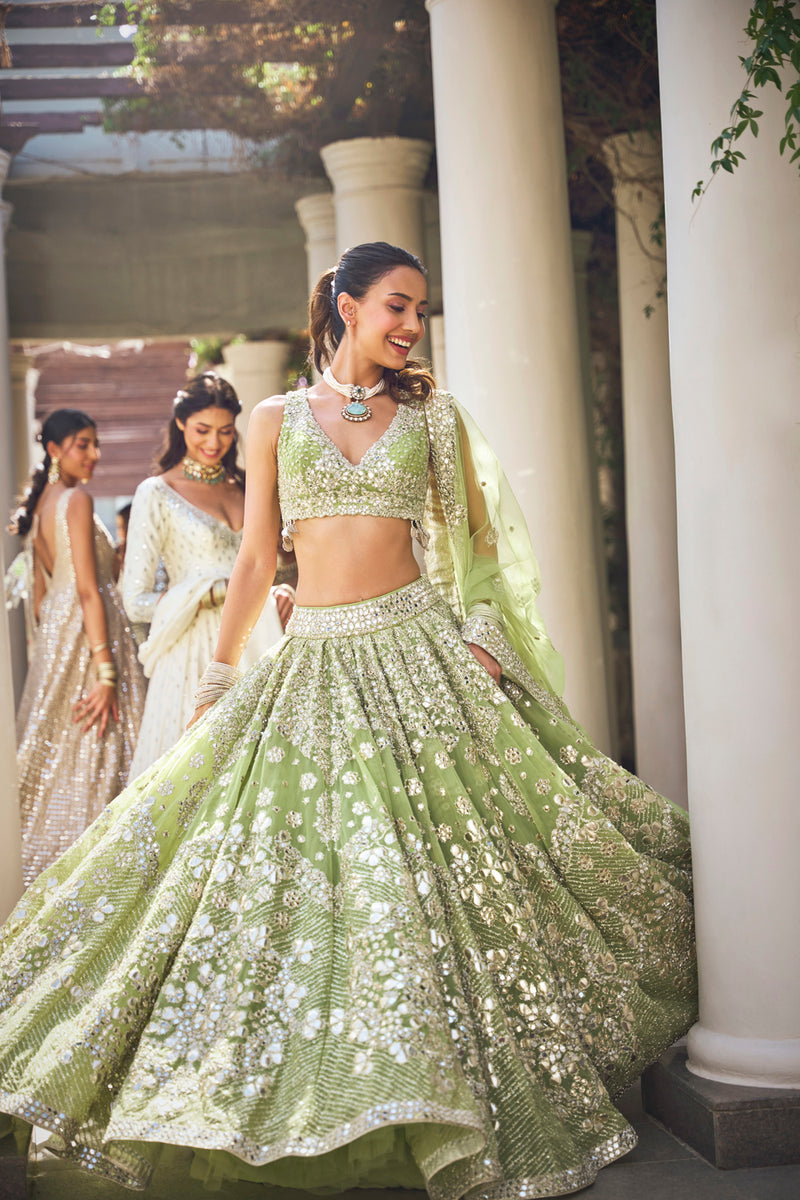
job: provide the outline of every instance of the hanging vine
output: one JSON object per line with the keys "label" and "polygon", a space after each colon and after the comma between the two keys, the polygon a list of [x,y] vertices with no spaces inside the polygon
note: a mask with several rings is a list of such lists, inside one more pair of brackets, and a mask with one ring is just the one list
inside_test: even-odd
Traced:
{"label": "hanging vine", "polygon": [[[713,159],[710,165],[712,179],[721,170],[732,174],[746,157],[737,144],[748,133],[757,138],[763,110],[753,107],[755,90],[773,86],[784,93],[786,104],[783,135],[779,142],[780,155],[790,152],[790,163],[800,159],[800,10],[795,2],[777,3],[772,0],[755,0],[751,7],[745,32],[752,43],[752,53],[739,58],[746,77],[743,89],[730,110],[730,123],[711,144]],[[692,194],[693,198],[701,196],[710,184],[709,180],[698,180]]]}

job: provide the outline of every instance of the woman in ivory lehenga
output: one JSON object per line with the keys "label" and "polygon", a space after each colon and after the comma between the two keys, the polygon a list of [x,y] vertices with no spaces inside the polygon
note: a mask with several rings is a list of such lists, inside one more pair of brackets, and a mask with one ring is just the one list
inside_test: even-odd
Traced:
{"label": "woman in ivory lehenga", "polygon": [[[310,304],[314,353],[323,383],[261,403],[250,418],[244,540],[230,580],[215,657],[198,689],[196,721],[178,745],[125,793],[24,898],[7,924],[0,970],[0,1108],[51,1130],[54,1149],[132,1188],[146,1187],[156,1157],[193,1147],[192,1172],[212,1185],[235,1178],[333,1192],[355,1187],[425,1188],[434,1200],[550,1196],[578,1190],[636,1141],[612,1099],[693,1022],[696,1000],[688,831],[685,814],[597,751],[560,701],[561,666],[536,610],[536,568],[522,518],[495,459],[466,413],[408,354],[422,335],[426,288],[423,264],[401,249],[378,243],[354,247],[319,282]],[[300,566],[296,608],[278,647],[241,677],[236,664],[273,579],[280,519]],[[411,536],[425,542],[428,573],[420,576]]]}
{"label": "woman in ivory lehenga", "polygon": [[29,666],[17,717],[17,758],[22,834],[23,875],[26,886],[63,853],[122,789],[127,781],[144,702],[144,680],[114,578],[114,546],[104,526],[94,515],[92,499],[81,485],[90,479],[100,455],[97,434],[92,418],[77,410],[61,409],[48,415],[40,433],[46,456],[32,476],[19,509],[13,514],[10,529],[26,540],[6,579],[8,601],[24,600],[29,634]]}
{"label": "woman in ivory lehenga", "polygon": [[[125,607],[131,622],[149,625],[149,633],[138,653],[150,682],[131,774],[135,777],[173,746],[183,732],[194,708],[193,695],[216,644],[227,585],[241,541],[244,510],[244,473],[237,464],[237,434],[234,421],[241,409],[234,387],[213,372],[204,372],[178,392],[156,473],[136,489],[129,521],[122,586]],[[271,593],[243,651],[242,665],[251,665],[281,637],[293,603],[293,588],[282,585]],[[167,590],[158,587],[160,573],[166,576]]]}

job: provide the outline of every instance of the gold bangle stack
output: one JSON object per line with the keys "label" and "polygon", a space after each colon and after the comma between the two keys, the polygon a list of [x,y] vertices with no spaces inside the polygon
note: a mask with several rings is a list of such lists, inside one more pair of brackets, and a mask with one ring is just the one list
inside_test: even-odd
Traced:
{"label": "gold bangle stack", "polygon": [[214,703],[222,697],[242,676],[238,669],[228,664],[222,662],[212,661],[207,666],[200,680],[194,695],[195,708]]}
{"label": "gold bangle stack", "polygon": [[201,601],[201,608],[210,609],[221,607],[224,603],[227,590],[227,580],[221,579],[214,582]]}
{"label": "gold bangle stack", "polygon": [[105,686],[115,688],[118,681],[118,673],[117,668],[113,662],[101,662],[96,665],[98,682]]}

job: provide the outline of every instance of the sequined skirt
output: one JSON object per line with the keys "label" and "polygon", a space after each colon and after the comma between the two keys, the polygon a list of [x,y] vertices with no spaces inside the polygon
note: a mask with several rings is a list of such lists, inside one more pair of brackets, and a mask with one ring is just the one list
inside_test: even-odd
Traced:
{"label": "sequined skirt", "polygon": [[594,750],[555,700],[535,699],[510,682],[498,688],[464,644],[453,616],[425,579],[376,600],[329,609],[296,609],[285,638],[177,746],[127,789],[80,840],[26,894],[5,929],[0,974],[0,1109],[52,1130],[54,1149],[131,1188],[144,1187],[159,1154],[192,1146],[195,1172],[208,1179],[243,1178],[299,1188],[339,1191],[355,1186],[425,1187],[433,1200],[551,1196],[582,1188],[636,1139],[611,1099],[693,1021],[696,1001],[686,815]]}
{"label": "sequined skirt", "polygon": [[82,608],[74,585],[47,594],[42,605],[41,618],[17,716],[17,767],[22,837],[23,878],[26,886],[72,844],[127,783],[145,702],[145,680],[137,658],[137,647],[127,623],[116,588],[110,582],[100,587],[113,659],[120,675],[117,692],[119,720],[110,720],[104,736],[98,740],[95,727],[86,733],[74,720],[73,704],[92,689],[97,674],[84,628]]}

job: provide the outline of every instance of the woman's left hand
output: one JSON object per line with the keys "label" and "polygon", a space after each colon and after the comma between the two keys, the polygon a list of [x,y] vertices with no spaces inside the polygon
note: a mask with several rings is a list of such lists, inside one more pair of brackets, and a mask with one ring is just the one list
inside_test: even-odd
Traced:
{"label": "woman's left hand", "polygon": [[74,718],[72,723],[83,723],[82,728],[83,733],[87,732],[93,725],[97,724],[97,737],[101,739],[106,731],[109,719],[119,721],[119,714],[115,689],[97,681],[93,686],[91,690],[73,705]]}
{"label": "woman's left hand", "polygon": [[478,661],[488,672],[496,684],[500,685],[501,671],[501,667],[497,660],[479,645],[472,643],[468,643],[469,648]]}

